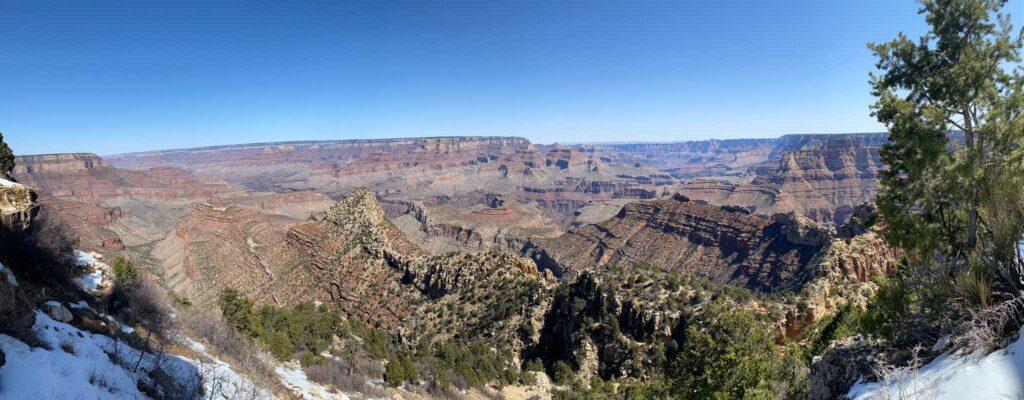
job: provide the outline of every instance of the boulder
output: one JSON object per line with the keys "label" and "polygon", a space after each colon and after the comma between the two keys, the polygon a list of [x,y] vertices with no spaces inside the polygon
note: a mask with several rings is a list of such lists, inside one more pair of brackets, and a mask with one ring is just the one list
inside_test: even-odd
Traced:
{"label": "boulder", "polygon": [[65,323],[70,323],[73,319],[73,314],[66,308],[60,303],[55,301],[54,301],[50,301],[45,304],[44,309],[48,315],[50,315],[54,320]]}
{"label": "boulder", "polygon": [[821,356],[815,358],[811,365],[810,378],[810,392],[808,398],[812,400],[838,399],[843,398],[853,384],[863,376],[871,376],[878,359],[881,355],[885,343],[879,340],[868,339],[859,335],[834,342]]}

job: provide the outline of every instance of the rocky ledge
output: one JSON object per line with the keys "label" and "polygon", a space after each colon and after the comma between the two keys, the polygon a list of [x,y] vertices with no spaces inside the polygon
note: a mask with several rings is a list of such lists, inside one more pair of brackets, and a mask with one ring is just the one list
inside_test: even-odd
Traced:
{"label": "rocky ledge", "polygon": [[25,186],[0,178],[0,227],[9,230],[19,231],[27,229],[32,220],[38,211],[38,207],[35,201],[35,195],[33,191]]}

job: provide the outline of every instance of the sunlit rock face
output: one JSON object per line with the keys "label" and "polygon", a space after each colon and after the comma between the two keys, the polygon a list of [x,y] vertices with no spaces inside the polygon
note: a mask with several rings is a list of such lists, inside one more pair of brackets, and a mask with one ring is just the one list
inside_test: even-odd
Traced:
{"label": "sunlit rock face", "polygon": [[23,185],[0,178],[0,229],[11,231],[22,231],[28,228],[38,211],[38,207],[35,201],[35,194],[31,189]]}

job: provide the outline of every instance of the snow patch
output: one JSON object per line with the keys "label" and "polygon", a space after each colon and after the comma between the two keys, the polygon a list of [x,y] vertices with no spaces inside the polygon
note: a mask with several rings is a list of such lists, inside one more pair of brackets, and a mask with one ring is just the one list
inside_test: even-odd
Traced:
{"label": "snow patch", "polygon": [[80,301],[76,303],[72,303],[68,306],[73,309],[84,309],[89,310],[95,312],[88,304],[88,303],[83,300]]}
{"label": "snow patch", "polygon": [[102,270],[97,269],[92,272],[79,277],[75,279],[76,283],[84,289],[91,292],[98,291],[103,282],[103,275]]}
{"label": "snow patch", "polygon": [[6,277],[8,283],[14,287],[18,287],[19,286],[13,272],[5,267],[1,262],[0,264],[0,270]]}
{"label": "snow patch", "polygon": [[925,398],[938,400],[971,399],[1015,399],[1024,398],[1024,337],[1019,337],[1014,343],[1005,348],[986,355],[980,352],[970,354],[946,353],[915,371],[911,371],[892,382],[882,382],[866,383],[861,379],[851,389],[847,396],[854,399],[899,398]]}
{"label": "snow patch", "polygon": [[[27,399],[25,400],[116,398],[139,399],[148,397],[138,389],[137,382],[153,383],[148,374],[158,364],[169,374],[190,387],[176,388],[182,394],[197,389],[200,382],[205,398],[235,398],[274,399],[272,394],[256,386],[233,370],[225,363],[212,357],[212,362],[194,360],[179,356],[166,356],[160,359],[152,353],[142,352],[108,336],[83,331],[71,325],[56,321],[38,310],[33,330],[45,346],[33,348],[10,336],[0,334],[0,349],[5,354],[6,362],[0,369],[0,399]],[[141,366],[134,369],[136,361]]]}
{"label": "snow patch", "polygon": [[78,250],[74,250],[74,254],[75,260],[77,266],[88,266],[93,265],[99,263],[97,259],[88,253]]}
{"label": "snow patch", "polygon": [[295,362],[291,362],[283,366],[275,368],[275,371],[281,378],[285,386],[297,393],[301,393],[303,399],[308,400],[328,399],[335,400],[351,400],[345,393],[334,393],[331,390],[311,381],[302,369]]}
{"label": "snow patch", "polygon": [[0,187],[8,187],[21,186],[18,184],[2,178],[0,178]]}

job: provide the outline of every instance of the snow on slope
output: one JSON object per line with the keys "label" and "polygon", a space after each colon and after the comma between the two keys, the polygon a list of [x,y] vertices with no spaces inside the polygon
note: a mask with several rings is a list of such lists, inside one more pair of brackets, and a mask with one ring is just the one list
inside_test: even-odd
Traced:
{"label": "snow on slope", "polygon": [[901,399],[914,398],[943,400],[980,399],[1024,399],[1024,337],[1019,337],[1017,341],[1005,348],[988,354],[976,353],[967,355],[946,353],[915,371],[911,371],[903,377],[887,384],[858,382],[848,393],[849,397],[855,399]]}
{"label": "snow on slope", "polygon": [[109,271],[110,267],[106,264],[101,262],[91,254],[78,250],[74,250],[74,257],[76,265],[80,267],[88,267],[91,271],[87,269],[86,273],[74,278],[74,281],[87,292],[91,293],[103,290],[104,283],[106,276],[105,271]]}
{"label": "snow on slope", "polygon": [[328,389],[310,380],[298,364],[292,361],[289,365],[275,368],[275,372],[281,377],[283,383],[290,389],[302,394],[302,398],[305,400],[327,399],[332,400],[351,400],[345,393],[335,393]]}
{"label": "snow on slope", "polygon": [[[107,336],[83,331],[73,326],[53,320],[43,312],[37,312],[33,330],[48,348],[33,348],[12,337],[0,334],[0,348],[6,356],[6,364],[0,368],[0,399],[77,399],[116,398],[139,399],[148,398],[138,389],[137,382],[154,383],[148,375],[158,361],[157,356],[134,349]],[[260,389],[234,371],[226,364],[215,359],[211,362],[198,361],[178,356],[167,356],[160,360],[164,371],[178,378],[185,385],[174,389],[178,394],[199,391],[198,383],[202,384],[203,398],[244,398],[272,399],[273,395]],[[137,361],[141,368],[133,368]]]}

